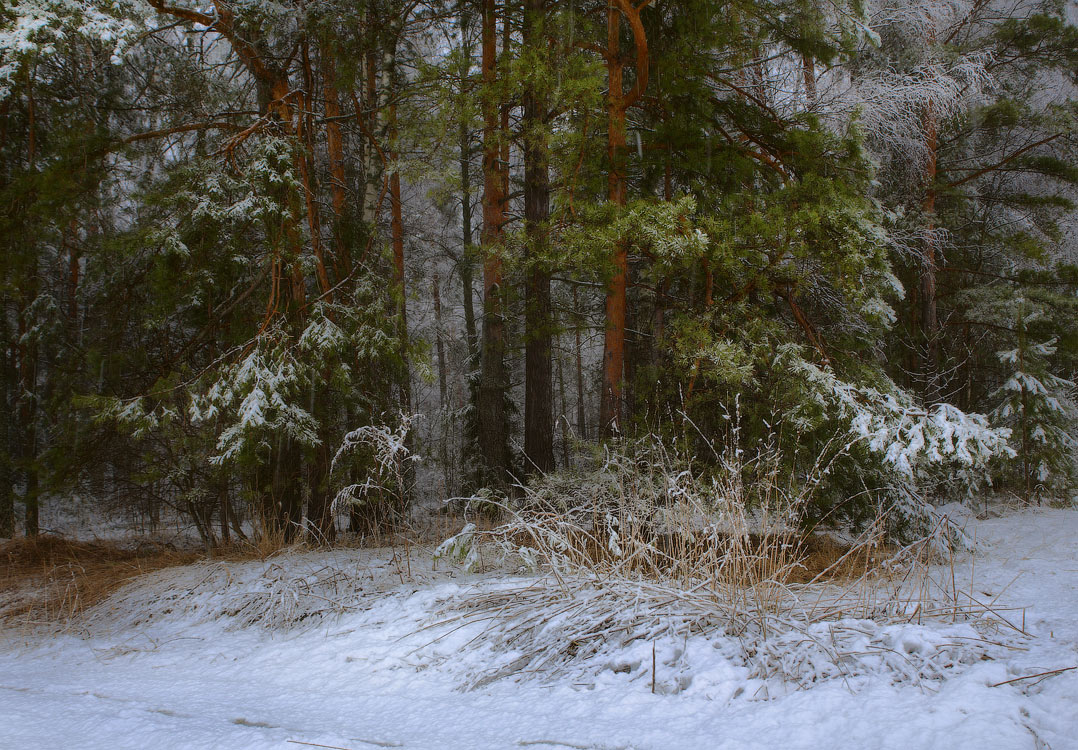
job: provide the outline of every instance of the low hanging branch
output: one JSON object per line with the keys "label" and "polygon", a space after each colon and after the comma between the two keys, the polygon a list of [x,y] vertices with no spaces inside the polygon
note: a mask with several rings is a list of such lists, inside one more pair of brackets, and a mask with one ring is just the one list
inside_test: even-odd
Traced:
{"label": "low hanging branch", "polygon": [[642,10],[650,4],[652,0],[645,0],[637,6],[633,6],[629,0],[612,0],[612,4],[620,10],[628,22],[632,31],[636,54],[636,79],[632,89],[621,97],[621,106],[625,111],[634,104],[643,94],[647,87],[649,78],[649,52],[646,34],[641,17]]}
{"label": "low hanging branch", "polygon": [[[790,180],[790,175],[781,162],[763,151],[764,146],[757,140],[748,135],[743,133],[741,137],[736,139],[720,125],[716,123],[715,127],[731,145],[735,146],[739,149],[739,153],[754,159],[773,170],[785,181]],[[755,151],[745,145],[748,141],[760,146],[761,151]]]}
{"label": "low hanging branch", "polygon": [[241,130],[241,126],[230,122],[203,122],[201,123],[194,123],[177,126],[141,133],[126,137],[122,141],[125,145],[147,140],[183,133],[207,130],[226,130],[237,131]]}
{"label": "low hanging branch", "polygon": [[[239,132],[228,141],[215,155],[226,154],[231,161],[235,150],[253,135],[259,132],[273,121],[272,116],[268,113],[261,117],[252,124]],[[267,108],[272,112],[275,108],[288,107],[288,100],[297,96],[302,97],[302,92],[298,90],[292,90],[270,102]]]}
{"label": "low hanging branch", "polygon": [[1029,144],[1019,149],[997,163],[980,169],[961,179],[952,182],[947,185],[948,188],[955,188],[986,174],[1001,168],[1022,155],[1035,148],[1049,143],[1061,137],[1064,133],[1057,133]]}
{"label": "low hanging branch", "polygon": [[235,17],[234,12],[225,4],[219,0],[213,0],[216,15],[201,12],[189,9],[166,5],[164,0],[147,0],[148,4],[158,12],[207,27],[225,38],[255,77],[268,81],[276,77],[262,59],[261,55],[255,47],[236,33],[234,25]]}
{"label": "low hanging branch", "polygon": [[796,321],[802,329],[813,346],[817,349],[823,360],[829,366],[833,365],[824,347],[822,339],[794,298],[792,285],[786,289],[785,299],[788,303]]}
{"label": "low hanging branch", "polygon": [[707,77],[714,82],[729,88],[736,92],[739,95],[748,100],[767,113],[774,123],[781,126],[785,124],[783,120],[774,109],[761,98],[751,92],[743,86],[739,86],[719,75],[709,73]]}

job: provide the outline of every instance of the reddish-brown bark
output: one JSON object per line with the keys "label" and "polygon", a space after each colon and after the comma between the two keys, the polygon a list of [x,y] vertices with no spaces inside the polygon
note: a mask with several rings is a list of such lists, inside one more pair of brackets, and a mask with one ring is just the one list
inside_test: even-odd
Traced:
{"label": "reddish-brown bark", "polygon": [[322,51],[321,63],[324,90],[326,122],[326,141],[330,179],[331,204],[334,217],[334,264],[338,278],[345,278],[351,274],[351,261],[349,248],[345,245],[342,228],[346,202],[346,181],[344,167],[344,143],[340,123],[341,116],[340,93],[338,87],[335,56],[336,52],[328,43]]}
{"label": "reddish-brown bark", "polygon": [[[507,375],[504,361],[505,351],[505,336],[502,263],[501,250],[506,219],[508,167],[503,119],[507,119],[508,112],[501,113],[492,96],[486,96],[483,105],[483,169],[484,183],[482,228],[484,309],[480,380],[477,408],[479,460],[483,467],[482,481],[500,488],[507,487],[509,480],[508,426],[505,410]],[[482,8],[482,76],[484,85],[489,89],[497,82],[497,23],[494,0],[484,0]]]}
{"label": "reddish-brown bark", "polygon": [[[608,200],[618,205],[625,205],[627,198],[627,182],[625,165],[626,147],[626,113],[647,87],[649,58],[646,34],[639,14],[648,2],[635,7],[627,0],[610,0],[608,11],[608,35],[606,53],[609,89],[607,97],[608,125]],[[622,393],[625,368],[625,337],[629,273],[627,244],[623,241],[618,243],[612,255],[613,272],[606,294],[603,372],[599,422],[601,436],[616,433],[620,428],[622,416]],[[623,62],[620,51],[620,25],[623,14],[632,30],[636,61],[634,86],[626,93],[623,87]]]}

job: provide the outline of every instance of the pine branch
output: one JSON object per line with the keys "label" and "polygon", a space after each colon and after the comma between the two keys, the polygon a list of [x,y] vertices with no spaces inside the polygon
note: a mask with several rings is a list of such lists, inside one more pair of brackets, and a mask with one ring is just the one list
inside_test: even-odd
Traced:
{"label": "pine branch", "polygon": [[214,129],[238,131],[242,128],[234,123],[224,122],[204,122],[200,123],[194,123],[141,133],[124,138],[122,142],[128,144],[186,132]]}
{"label": "pine branch", "polygon": [[1023,154],[1039,146],[1044,145],[1062,137],[1063,133],[1056,133],[1048,137],[1026,145],[995,164],[978,170],[966,177],[948,184],[947,188],[954,188],[962,185],[988,173],[999,169]]}

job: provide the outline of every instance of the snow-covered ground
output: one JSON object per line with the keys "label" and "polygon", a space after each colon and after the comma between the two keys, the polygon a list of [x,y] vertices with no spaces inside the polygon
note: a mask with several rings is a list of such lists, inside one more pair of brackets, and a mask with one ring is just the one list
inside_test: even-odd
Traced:
{"label": "snow-covered ground", "polygon": [[[901,624],[844,623],[843,659],[813,667],[801,685],[755,672],[730,636],[670,638],[602,649],[597,661],[551,675],[511,672],[494,681],[475,679],[492,663],[512,663],[512,647],[493,653],[482,637],[498,625],[488,618],[461,618],[460,602],[472,593],[526,586],[527,580],[503,574],[472,576],[431,568],[429,554],[350,551],[296,554],[263,562],[200,564],[147,575],[92,611],[75,631],[57,635],[11,627],[0,635],[0,748],[349,748],[397,747],[435,750],[505,748],[785,748],[1054,748],[1078,748],[1078,669],[1033,678],[1041,673],[1078,666],[1078,510],[1034,510],[970,524],[978,552],[954,559],[955,584],[1016,626],[984,629],[947,621]],[[951,565],[937,572],[950,579]],[[889,668],[903,662],[917,668]]]}

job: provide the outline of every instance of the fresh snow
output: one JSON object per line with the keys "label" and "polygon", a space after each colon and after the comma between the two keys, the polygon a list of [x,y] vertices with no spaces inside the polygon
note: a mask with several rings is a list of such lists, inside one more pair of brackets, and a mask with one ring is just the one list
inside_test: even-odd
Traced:
{"label": "fresh snow", "polygon": [[[458,569],[432,571],[429,552],[340,550],[283,555],[263,562],[205,563],[146,575],[99,606],[63,635],[14,626],[0,633],[0,748],[210,748],[397,747],[435,750],[505,748],[671,749],[768,748],[1000,748],[1078,748],[1078,670],[998,684],[1078,664],[1078,511],[1042,509],[966,524],[978,551],[954,558],[955,584],[1022,630],[978,630],[961,622],[860,623],[865,641],[848,645],[877,655],[878,668],[839,672],[787,633],[775,647],[787,656],[802,653],[809,668],[800,686],[774,676],[761,680],[729,648],[730,638],[705,636],[635,643],[601,653],[602,662],[548,675],[516,673],[489,682],[475,678],[492,664],[513,657],[480,644],[493,622],[458,617],[468,594],[526,586],[530,580],[505,573],[465,574]],[[919,658],[934,668],[912,680],[887,665]],[[652,693],[652,645],[658,670]],[[950,564],[936,571],[950,579]]]}

